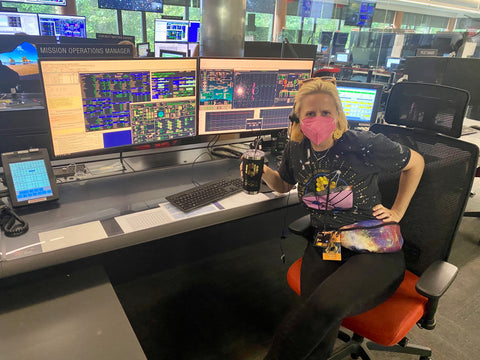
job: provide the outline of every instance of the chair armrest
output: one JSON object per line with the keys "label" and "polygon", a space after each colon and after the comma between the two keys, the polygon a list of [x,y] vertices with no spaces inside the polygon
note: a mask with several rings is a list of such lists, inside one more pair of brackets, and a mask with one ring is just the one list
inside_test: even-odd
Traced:
{"label": "chair armrest", "polygon": [[436,261],[430,265],[424,273],[420,277],[416,284],[416,289],[418,293],[430,299],[437,299],[442,296],[452,283],[454,280],[458,272],[458,268],[454,265],[444,261]]}
{"label": "chair armrest", "polygon": [[440,298],[450,286],[453,282],[458,272],[458,268],[452,264],[444,261],[436,261],[430,265],[424,273],[420,277],[416,285],[416,289],[418,293],[428,298],[428,301],[425,307],[425,312],[423,318],[417,323],[421,327],[430,330],[434,329],[436,325],[435,315],[438,304]]}
{"label": "chair armrest", "polygon": [[293,233],[299,235],[304,235],[310,227],[311,226],[310,219],[310,215],[306,215],[289,224],[289,230]]}

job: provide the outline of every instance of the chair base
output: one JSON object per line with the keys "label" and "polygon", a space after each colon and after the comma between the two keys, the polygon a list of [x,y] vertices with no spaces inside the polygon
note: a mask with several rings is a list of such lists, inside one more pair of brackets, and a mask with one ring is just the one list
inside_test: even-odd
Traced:
{"label": "chair base", "polygon": [[370,350],[410,354],[420,356],[419,360],[429,360],[432,354],[432,350],[429,348],[424,346],[412,344],[408,344],[408,339],[405,338],[397,344],[392,346],[384,346],[368,341],[363,341],[366,339],[354,333],[351,337],[342,331],[341,330],[338,336],[341,340],[346,342],[346,344],[335,350],[327,360],[342,360],[349,356],[354,359],[373,360],[374,356],[371,354]]}

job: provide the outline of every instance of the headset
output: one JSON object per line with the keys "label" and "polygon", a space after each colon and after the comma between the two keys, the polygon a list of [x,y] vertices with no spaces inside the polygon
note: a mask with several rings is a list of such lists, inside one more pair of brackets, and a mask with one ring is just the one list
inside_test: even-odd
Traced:
{"label": "headset", "polygon": [[300,120],[295,112],[295,103],[294,103],[291,113],[289,115],[289,120],[290,120],[292,124],[297,123],[299,123]]}

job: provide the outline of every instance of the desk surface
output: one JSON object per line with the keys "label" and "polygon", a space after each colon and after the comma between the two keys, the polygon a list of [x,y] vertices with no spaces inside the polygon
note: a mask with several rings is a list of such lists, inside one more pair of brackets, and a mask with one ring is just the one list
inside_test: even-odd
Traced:
{"label": "desk surface", "polygon": [[[239,194],[187,214],[178,211],[165,200],[166,196],[194,187],[192,181],[203,183],[216,179],[229,176],[239,176],[239,161],[234,159],[225,159],[199,163],[192,165],[171,166],[147,171],[131,172],[120,175],[59,184],[59,202],[40,205],[33,208],[24,208],[17,211],[29,224],[30,230],[20,237],[10,238],[0,235],[0,278],[56,264],[70,261],[198,229],[280,208],[288,204],[294,204],[298,202],[297,196],[286,196],[273,193],[253,195]],[[480,130],[460,138],[480,146]],[[478,121],[466,119],[464,125],[478,125]]]}
{"label": "desk surface", "polygon": [[228,176],[239,176],[239,160],[223,159],[190,165],[178,166],[68,183],[59,184],[59,202],[41,205],[34,208],[24,208],[17,211],[29,224],[30,230],[20,237],[10,238],[1,235],[0,242],[1,259],[0,264],[0,278],[117,249],[138,244],[268,211],[285,206],[288,200],[292,205],[298,201],[296,196],[286,196],[272,193],[253,195],[241,193],[188,214],[184,214],[174,208],[165,200],[165,196],[193,187],[192,180],[201,183]]}

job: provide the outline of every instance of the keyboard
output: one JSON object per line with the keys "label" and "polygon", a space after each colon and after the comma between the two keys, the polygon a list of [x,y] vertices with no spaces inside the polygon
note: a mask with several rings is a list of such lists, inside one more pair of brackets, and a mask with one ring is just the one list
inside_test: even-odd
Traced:
{"label": "keyboard", "polygon": [[212,203],[216,202],[243,190],[242,185],[242,178],[225,178],[212,181],[172,195],[167,196],[166,199],[175,206],[185,212],[187,212]]}

